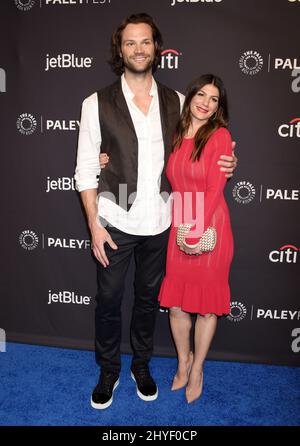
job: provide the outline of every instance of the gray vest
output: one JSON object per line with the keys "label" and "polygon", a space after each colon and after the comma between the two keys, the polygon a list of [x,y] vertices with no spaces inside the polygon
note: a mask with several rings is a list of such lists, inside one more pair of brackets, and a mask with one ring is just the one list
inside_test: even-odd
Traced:
{"label": "gray vest", "polygon": [[[98,194],[114,201],[120,206],[128,212],[135,198],[137,187],[138,165],[138,141],[130,114],[121,86],[121,78],[117,82],[103,89],[98,91],[99,117],[102,141],[101,144],[101,152],[106,152],[110,157],[109,162],[101,172],[99,179],[98,190]],[[171,187],[167,179],[165,172],[167,161],[172,149],[172,143],[176,126],[180,116],[180,103],[178,95],[175,91],[168,88],[157,82],[161,123],[165,152],[165,160],[164,167],[161,178],[161,184],[160,193],[164,192],[171,193]],[[124,186],[119,188],[119,184]]]}

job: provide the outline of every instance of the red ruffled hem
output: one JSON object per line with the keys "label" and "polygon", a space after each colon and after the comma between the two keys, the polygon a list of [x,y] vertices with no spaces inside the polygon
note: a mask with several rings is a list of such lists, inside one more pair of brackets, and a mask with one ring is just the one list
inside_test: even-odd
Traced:
{"label": "red ruffled hem", "polygon": [[219,316],[229,314],[230,312],[230,289],[228,284],[219,284],[203,285],[192,283],[182,281],[175,277],[168,277],[170,276],[164,278],[158,298],[161,307],[178,307],[185,312],[201,314],[202,315],[212,313]]}

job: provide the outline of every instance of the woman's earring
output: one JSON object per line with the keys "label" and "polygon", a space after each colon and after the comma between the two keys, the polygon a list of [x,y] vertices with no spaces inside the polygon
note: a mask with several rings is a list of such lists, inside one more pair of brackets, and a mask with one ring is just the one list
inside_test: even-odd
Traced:
{"label": "woman's earring", "polygon": [[215,113],[215,116],[212,118],[210,119],[215,120],[216,119],[218,112],[217,110]]}

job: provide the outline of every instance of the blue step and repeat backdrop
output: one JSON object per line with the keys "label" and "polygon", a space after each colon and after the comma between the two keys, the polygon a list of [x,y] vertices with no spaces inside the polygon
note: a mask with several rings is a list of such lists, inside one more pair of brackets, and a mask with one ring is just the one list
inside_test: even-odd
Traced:
{"label": "blue step and repeat backdrop", "polygon": [[[299,42],[300,0],[2,0],[0,7],[0,36],[1,190],[1,259],[0,332],[7,340],[73,348],[93,349],[96,266],[91,254],[89,234],[73,178],[75,165],[81,105],[84,98],[113,81],[115,77],[107,63],[112,32],[125,16],[138,12],[146,12],[153,16],[163,32],[164,42],[161,65],[156,75],[158,80],[183,93],[189,82],[202,73],[212,72],[222,77],[228,89],[231,116],[230,130],[237,143],[238,169],[227,185],[226,196],[231,213],[235,242],[235,254],[230,277],[232,300],[230,316],[219,319],[218,329],[209,354],[210,359],[293,365],[300,364],[299,246],[300,106],[300,65]],[[175,352],[170,335],[167,311],[160,309],[158,316],[155,338],[155,354],[173,356]],[[130,352],[129,329],[133,292],[131,285],[134,269],[133,262],[128,274],[123,304],[123,352]]]}

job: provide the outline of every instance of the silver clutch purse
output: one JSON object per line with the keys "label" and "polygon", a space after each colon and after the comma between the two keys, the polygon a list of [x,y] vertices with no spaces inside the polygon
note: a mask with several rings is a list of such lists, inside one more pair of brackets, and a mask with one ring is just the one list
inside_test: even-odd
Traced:
{"label": "silver clutch purse", "polygon": [[180,224],[178,227],[176,237],[176,242],[179,247],[195,248],[199,246],[201,252],[208,252],[213,251],[216,245],[217,239],[217,233],[215,227],[208,227],[206,231],[203,234],[199,241],[195,244],[190,244],[186,243],[185,239],[190,230],[192,226],[191,224]]}

